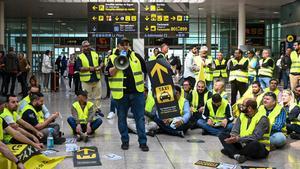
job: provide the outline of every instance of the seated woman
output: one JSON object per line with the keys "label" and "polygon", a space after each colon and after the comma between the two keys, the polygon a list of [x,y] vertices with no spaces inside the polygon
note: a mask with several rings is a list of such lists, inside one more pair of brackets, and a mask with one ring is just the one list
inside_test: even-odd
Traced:
{"label": "seated woman", "polygon": [[300,112],[300,108],[295,102],[294,96],[292,91],[288,90],[284,90],[282,93],[282,102],[280,103],[283,107],[287,113],[286,125],[287,133],[291,135],[289,136],[293,139],[300,139],[300,115],[299,117]]}

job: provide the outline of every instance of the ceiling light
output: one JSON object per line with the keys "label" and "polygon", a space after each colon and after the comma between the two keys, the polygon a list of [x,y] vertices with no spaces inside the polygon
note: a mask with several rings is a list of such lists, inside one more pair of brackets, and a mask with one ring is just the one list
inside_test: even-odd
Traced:
{"label": "ceiling light", "polygon": [[60,24],[63,25],[63,26],[67,24],[63,22],[63,23]]}
{"label": "ceiling light", "polygon": [[48,12],[47,15],[49,16],[53,16],[53,13],[52,12]]}
{"label": "ceiling light", "polygon": [[260,23],[264,23],[264,20],[259,20]]}
{"label": "ceiling light", "polygon": [[274,14],[278,14],[280,13],[276,11],[274,12],[272,13]]}
{"label": "ceiling light", "polygon": [[198,10],[204,10],[204,8],[200,7],[199,6]]}

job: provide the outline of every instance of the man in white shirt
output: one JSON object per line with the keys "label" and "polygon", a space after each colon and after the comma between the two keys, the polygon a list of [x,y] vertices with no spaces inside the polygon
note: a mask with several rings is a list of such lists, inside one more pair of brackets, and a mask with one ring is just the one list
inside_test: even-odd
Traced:
{"label": "man in white shirt", "polygon": [[45,92],[48,92],[49,90],[49,82],[50,74],[52,69],[51,60],[51,53],[53,53],[49,50],[47,50],[43,56],[42,68],[41,70],[43,74],[44,80],[43,87]]}
{"label": "man in white shirt", "polygon": [[194,86],[196,82],[195,77],[195,73],[193,72],[197,70],[195,70],[194,55],[195,57],[197,53],[197,48],[198,47],[194,46],[187,55],[185,59],[184,66],[184,75],[183,73],[184,80],[188,80],[190,83],[192,88],[194,88]]}

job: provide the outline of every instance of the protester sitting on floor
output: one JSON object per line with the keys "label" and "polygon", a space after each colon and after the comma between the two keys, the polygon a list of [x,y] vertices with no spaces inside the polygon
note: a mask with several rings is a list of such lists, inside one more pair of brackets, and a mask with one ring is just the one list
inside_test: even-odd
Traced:
{"label": "protester sitting on floor", "polygon": [[210,99],[212,95],[212,91],[211,93],[206,87],[205,81],[199,80],[196,85],[196,89],[193,90],[192,95],[192,103],[190,107],[190,112],[192,113],[192,117],[190,119],[189,124],[192,130],[198,127],[197,125],[197,121],[202,118],[202,115],[204,111],[204,107],[208,99]]}
{"label": "protester sitting on floor", "polygon": [[[155,136],[155,132],[158,128],[158,126],[153,120],[153,115],[156,114],[156,110],[155,101],[150,90],[150,93],[147,87],[144,87],[145,105],[145,130],[147,135],[151,136]],[[133,116],[133,114],[129,114],[127,119],[127,123],[128,129],[132,131],[133,133],[137,134],[137,128],[136,130],[135,120]]]}
{"label": "protester sitting on floor", "polygon": [[204,112],[202,116],[204,118],[198,120],[197,123],[198,126],[203,129],[203,135],[210,134],[215,136],[224,131],[228,131],[230,132],[232,128],[232,122],[234,118],[233,119],[230,103],[229,105],[228,101],[223,98],[218,93],[213,95],[211,99],[208,100],[205,106]]}
{"label": "protester sitting on floor", "polygon": [[73,131],[73,134],[77,136],[77,141],[81,141],[82,140],[87,143],[89,137],[91,137],[95,132],[95,130],[99,128],[102,123],[101,117],[97,116],[97,119],[95,115],[96,108],[94,104],[92,102],[88,101],[88,95],[87,91],[79,91],[77,94],[77,101],[74,102],[71,109],[72,116],[68,118],[68,122]]}
{"label": "protester sitting on floor", "polygon": [[182,137],[184,137],[184,134],[188,129],[189,128],[188,123],[189,120],[191,115],[190,111],[190,107],[188,102],[181,94],[181,87],[177,85],[175,85],[175,100],[177,100],[179,108],[180,114],[180,116],[172,118],[162,119],[157,114],[154,116],[154,120],[160,128],[160,130],[164,133],[171,135]]}
{"label": "protester sitting on floor", "polygon": [[63,144],[65,141],[65,139],[60,131],[60,126],[56,123],[53,122],[58,118],[60,113],[58,112],[51,114],[49,118],[45,119],[42,112],[42,106],[44,103],[44,98],[42,93],[33,93],[35,94],[31,94],[30,98],[31,102],[27,105],[24,108],[21,113],[21,116],[23,120],[30,124],[34,127],[39,131],[43,133],[44,136],[41,140],[41,142],[46,143],[48,135],[49,135],[49,128],[53,128],[53,133],[52,133],[54,140],[54,144]]}
{"label": "protester sitting on floor", "polygon": [[232,106],[233,112],[233,114],[235,117],[239,117],[240,112],[238,108],[238,105],[242,103],[245,99],[252,98],[256,100],[258,106],[261,105],[262,100],[263,96],[263,92],[264,93],[261,87],[259,82],[258,81],[254,81],[252,84],[244,94],[241,98],[238,99],[236,103]]}
{"label": "protester sitting on floor", "polygon": [[270,140],[271,148],[279,148],[283,147],[286,143],[286,136],[282,133],[286,131],[285,123],[286,125],[286,113],[284,109],[277,102],[275,93],[271,92],[268,92],[264,94],[263,99],[263,105],[261,105],[258,109],[259,113],[263,113],[269,118],[270,130]]}
{"label": "protester sitting on floor", "polygon": [[[18,169],[25,169],[24,165],[9,149],[3,142],[4,132],[5,132],[12,136],[13,138],[21,143],[27,144],[31,145],[39,150],[43,149],[43,145],[39,143],[36,143],[32,141],[20,133],[19,131],[15,130],[6,123],[5,120],[0,117],[0,153],[5,157],[11,161],[15,163]],[[0,168],[2,168],[1,166]]]}
{"label": "protester sitting on floor", "polygon": [[[35,93],[39,93],[40,92],[40,88],[39,88],[35,86],[31,86],[29,90],[29,91],[28,95],[21,100],[19,104],[18,111],[17,111],[20,115],[22,111],[25,107],[27,105],[30,103],[30,98],[31,94]],[[50,116],[50,113],[48,109],[44,103],[42,107],[42,112],[44,116],[45,120],[46,119]]]}
{"label": "protester sitting on floor", "polygon": [[221,95],[221,97],[227,100],[228,100],[228,95],[226,91],[225,90],[225,84],[223,80],[217,79],[214,83],[214,85],[213,94],[217,93]]}
{"label": "protester sitting on floor", "polygon": [[[16,111],[18,107],[18,98],[14,95],[9,95],[7,98],[7,102],[5,107],[1,115],[0,116],[5,120],[7,124],[28,138],[32,140],[36,143],[39,143],[39,139],[37,138],[42,138],[43,136],[43,134],[36,129],[21,118]],[[19,144],[21,143],[14,139],[13,139],[11,135],[7,134],[5,134],[4,137],[4,142],[7,143],[15,144]]]}
{"label": "protester sitting on floor", "polygon": [[265,88],[264,91],[265,92],[271,92],[275,93],[275,94],[277,98],[278,99],[280,92],[279,88],[278,90],[278,85],[279,83],[277,79],[271,79],[269,82],[269,87]]}
{"label": "protester sitting on floor", "polygon": [[285,111],[287,114],[286,124],[287,134],[290,134],[290,137],[293,139],[300,139],[300,115],[299,117],[300,112],[300,108],[295,102],[294,96],[292,91],[288,90],[284,90],[282,93],[282,100],[281,105],[285,110]]}
{"label": "protester sitting on floor", "polygon": [[220,141],[224,148],[220,151],[225,155],[236,160],[240,163],[242,163],[249,159],[262,159],[267,157],[269,153],[270,149],[269,144],[270,144],[269,133],[269,120],[263,112],[259,112],[257,108],[257,102],[253,99],[245,99],[242,104],[240,104],[241,113],[239,117],[236,121],[234,125],[230,134],[225,132],[222,133],[218,136]]}
{"label": "protester sitting on floor", "polygon": [[189,101],[189,104],[191,104],[192,100],[192,94],[193,90],[191,84],[189,80],[184,80],[183,85],[183,91],[185,92],[181,93],[185,96],[183,97]]}

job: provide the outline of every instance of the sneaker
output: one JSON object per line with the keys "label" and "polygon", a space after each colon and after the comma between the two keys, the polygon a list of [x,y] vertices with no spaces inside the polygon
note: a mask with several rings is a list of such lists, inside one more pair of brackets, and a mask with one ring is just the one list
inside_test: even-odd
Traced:
{"label": "sneaker", "polygon": [[238,161],[238,163],[243,163],[247,160],[246,156],[238,154],[235,154],[234,157],[234,159]]}
{"label": "sneaker", "polygon": [[113,112],[109,112],[108,116],[107,114],[107,119],[113,119],[115,117],[115,113]]}
{"label": "sneaker", "polygon": [[184,138],[184,132],[183,131],[179,131],[178,134],[179,137]]}
{"label": "sneaker", "polygon": [[296,133],[291,133],[290,136],[293,140],[294,139],[299,140],[300,138],[300,134]]}
{"label": "sneaker", "polygon": [[54,139],[54,144],[58,145],[62,145],[66,140],[67,139],[63,137],[59,137],[59,138]]}
{"label": "sneaker", "polygon": [[122,149],[124,150],[128,150],[129,148],[129,143],[127,142],[123,142],[121,146]]}
{"label": "sneaker", "polygon": [[148,148],[147,144],[140,144],[140,146],[139,146],[142,151],[147,152],[149,151],[149,146]]}

